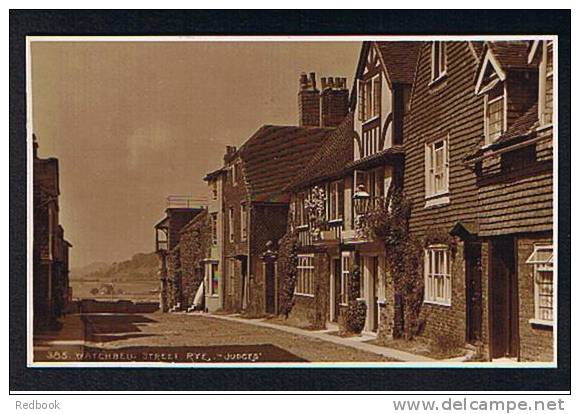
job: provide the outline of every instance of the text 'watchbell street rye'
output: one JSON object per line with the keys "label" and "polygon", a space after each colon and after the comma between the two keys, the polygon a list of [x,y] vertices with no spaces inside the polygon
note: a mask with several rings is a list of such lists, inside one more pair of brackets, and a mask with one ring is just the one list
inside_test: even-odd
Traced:
{"label": "text 'watchbell street rye'", "polygon": [[53,38],[40,36],[27,38],[30,182],[32,239],[29,254],[29,366],[232,367],[334,366],[553,367],[556,361],[557,293],[554,176],[557,171],[557,38],[553,36],[492,38],[398,37],[315,39],[263,37],[209,39],[204,37],[169,39]]}

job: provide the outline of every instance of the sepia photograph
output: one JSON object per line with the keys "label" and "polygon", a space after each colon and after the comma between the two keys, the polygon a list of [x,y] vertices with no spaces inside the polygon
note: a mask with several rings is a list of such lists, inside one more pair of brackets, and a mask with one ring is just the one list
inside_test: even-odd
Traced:
{"label": "sepia photograph", "polygon": [[386,366],[390,365],[468,367],[554,366],[556,358],[557,237],[554,217],[558,44],[556,36],[469,37],[462,38],[385,36],[348,39],[251,37],[76,38],[32,36],[28,38],[28,98],[32,240],[28,283],[32,306],[29,323],[29,361],[30,365],[99,366],[235,365],[240,366]]}
{"label": "sepia photograph", "polygon": [[[214,409],[214,394],[232,395],[231,407],[255,406],[241,397],[279,395],[278,408],[301,406],[285,397],[342,394],[354,397],[329,401],[324,410],[356,411],[375,394],[383,397],[385,411],[561,411],[571,388],[571,215],[570,10],[71,10],[10,10],[9,249],[7,280],[9,336],[7,353],[12,409],[65,409],[72,412],[206,410],[205,398],[193,402],[187,395],[208,396],[207,409]],[[271,411],[274,406],[261,400],[254,414]],[[482,406],[495,401],[506,406]]]}

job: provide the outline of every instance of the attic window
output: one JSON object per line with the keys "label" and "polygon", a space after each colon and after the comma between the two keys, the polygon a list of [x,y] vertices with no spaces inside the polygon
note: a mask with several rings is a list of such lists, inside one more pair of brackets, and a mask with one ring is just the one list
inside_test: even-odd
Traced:
{"label": "attic window", "polygon": [[431,55],[432,67],[431,78],[433,82],[445,76],[446,74],[447,65],[446,46],[444,42],[438,41],[432,41],[432,51]]}
{"label": "attic window", "polygon": [[485,145],[489,145],[496,141],[505,131],[505,93],[502,82],[499,82],[490,90],[484,96],[484,121],[485,141]]}

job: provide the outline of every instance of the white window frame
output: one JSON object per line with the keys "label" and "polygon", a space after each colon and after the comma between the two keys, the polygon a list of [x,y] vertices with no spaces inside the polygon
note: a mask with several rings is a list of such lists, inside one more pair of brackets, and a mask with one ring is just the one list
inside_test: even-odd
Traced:
{"label": "white window frame", "polygon": [[297,267],[298,271],[295,289],[295,295],[314,297],[314,254],[298,254],[298,265]]}
{"label": "white window frame", "polygon": [[[540,244],[534,245],[534,249],[531,255],[526,261],[526,264],[533,265],[534,299],[534,318],[530,319],[530,323],[552,326],[554,322],[555,306],[555,300],[553,258],[553,245]],[[551,273],[552,283],[552,305],[551,309],[552,315],[552,319],[546,319],[542,317],[540,303],[541,288],[540,290],[539,276],[541,272]],[[539,259],[538,255],[542,251],[552,252],[547,260]]]}
{"label": "white window frame", "polygon": [[[358,95],[359,103],[358,108],[359,114],[358,118],[363,124],[376,119],[380,117],[382,104],[381,100],[382,92],[381,88],[382,84],[381,74],[379,73],[366,80],[358,79]],[[376,89],[378,86],[378,93]]]}
{"label": "white window frame", "polygon": [[[439,244],[428,246],[424,251],[424,276],[425,280],[424,295],[424,303],[446,306],[451,306],[452,300],[452,282],[451,271],[452,265],[448,246],[443,244]],[[439,273],[435,271],[435,266],[438,254],[441,254],[442,260],[440,263]],[[443,294],[439,295],[438,288],[439,284],[442,284],[441,290]]]}
{"label": "white window frame", "polygon": [[[484,126],[485,146],[491,145],[493,143],[506,131],[507,123],[507,96],[506,91],[504,86],[503,94],[496,97],[490,100],[487,94],[484,95]],[[490,135],[490,115],[489,106],[497,102],[502,102],[502,107],[501,112],[502,116],[501,129],[498,135],[492,138]]]}
{"label": "white window frame", "polygon": [[[539,91],[538,95],[539,99],[538,106],[538,115],[541,127],[547,127],[553,125],[554,110],[553,112],[554,104],[554,60],[555,53],[553,41],[542,41],[542,57],[539,69]],[[551,120],[547,120],[546,104],[547,78],[551,78],[552,82],[552,112],[550,115]],[[547,68],[548,49],[550,46],[552,50],[552,70],[548,73]]]}
{"label": "white window frame", "polygon": [[234,234],[234,209],[233,207],[229,207],[228,214],[228,232],[229,240],[232,244],[233,243],[235,239]]}
{"label": "white window frame", "polygon": [[[445,137],[428,142],[425,146],[425,198],[430,199],[444,196],[449,193],[449,140],[447,135]],[[438,191],[435,191],[436,179],[436,167],[434,164],[436,160],[436,151],[442,151],[443,157],[441,169],[441,173],[443,176],[443,188]],[[437,150],[435,147],[442,142],[442,148]]]}
{"label": "white window frame", "polygon": [[245,202],[241,202],[240,205],[240,240],[242,241],[246,241],[247,239],[247,226],[248,214],[247,203]]}
{"label": "white window frame", "polygon": [[[441,41],[433,41],[431,45],[431,81],[435,82],[440,79],[444,78],[447,74],[447,48],[445,42]],[[436,49],[436,45],[438,45],[437,52]]]}
{"label": "white window frame", "polygon": [[[330,184],[329,207],[328,209],[329,215],[328,217],[329,221],[334,222],[340,221],[343,219],[342,214],[342,209],[340,205],[340,188],[342,184],[342,180],[338,180],[334,181]],[[343,195],[343,201],[344,199],[344,193]]]}

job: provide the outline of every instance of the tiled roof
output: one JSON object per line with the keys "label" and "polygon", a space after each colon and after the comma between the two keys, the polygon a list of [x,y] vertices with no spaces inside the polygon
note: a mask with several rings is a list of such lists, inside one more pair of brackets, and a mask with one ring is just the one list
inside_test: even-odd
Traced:
{"label": "tiled roof", "polygon": [[418,55],[422,42],[418,41],[414,42],[408,41],[392,41],[388,42],[376,42],[378,49],[380,52],[387,71],[392,82],[405,83],[412,84],[414,77]]}
{"label": "tiled roof", "polygon": [[325,128],[264,125],[240,148],[239,153],[243,163],[243,168],[248,187],[249,194],[254,201],[276,201],[286,188],[305,167],[321,145],[334,130],[334,128]]}
{"label": "tiled roof", "polygon": [[351,171],[358,168],[364,168],[373,166],[378,163],[393,156],[400,155],[404,154],[404,150],[403,146],[399,145],[393,145],[393,146],[368,156],[349,163],[345,167],[345,171]]}
{"label": "tiled roof", "polygon": [[530,136],[535,131],[539,124],[538,117],[538,107],[537,103],[530,107],[526,113],[513,122],[509,129],[492,144],[486,148],[481,148],[481,143],[475,151],[467,157],[466,156],[465,161],[469,161],[479,157],[484,154],[509,145],[514,142],[518,142]]}
{"label": "tiled roof", "polygon": [[339,176],[344,169],[345,165],[352,161],[354,156],[353,151],[354,132],[353,125],[353,113],[351,112],[345,118],[335,131],[328,138],[325,144],[321,147],[288,188],[293,189],[304,187],[317,182]]}
{"label": "tiled roof", "polygon": [[489,48],[500,64],[505,69],[510,69],[514,68],[518,69],[526,69],[534,67],[528,63],[528,59],[529,41],[499,41],[497,42],[486,42]]}
{"label": "tiled roof", "polygon": [[222,167],[218,169],[208,173],[206,175],[204,178],[204,181],[209,181],[217,177],[225,171],[224,167]]}

